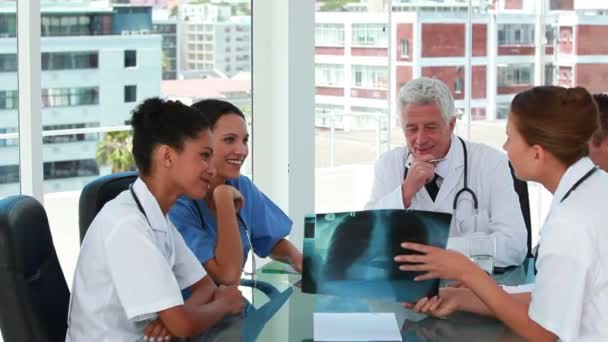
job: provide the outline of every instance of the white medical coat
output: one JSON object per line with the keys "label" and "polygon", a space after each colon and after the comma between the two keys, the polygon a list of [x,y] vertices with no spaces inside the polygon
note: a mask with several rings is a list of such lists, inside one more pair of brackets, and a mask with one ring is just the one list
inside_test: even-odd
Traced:
{"label": "white medical coat", "polygon": [[206,273],[203,267],[186,245],[178,231],[162,212],[157,202],[143,181],[138,178],[134,184],[133,188],[150,223],[139,210],[130,191],[126,190],[105,205],[92,222],[83,242],[75,271],[68,321],[67,341],[136,341],[143,337],[143,329],[152,320],[158,317],[158,312],[184,303],[180,290],[189,287],[204,277]]}
{"label": "white medical coat", "polygon": [[[454,214],[453,203],[456,193],[463,188],[464,162],[462,144],[456,136],[452,136],[451,144],[445,161],[439,163],[435,171],[443,179],[434,203],[424,186],[414,197],[408,209],[443,212],[453,214],[448,247],[469,256],[471,236],[490,235],[495,238],[495,246],[494,265],[500,267],[522,264],[527,252],[527,234],[517,194],[514,189],[513,181],[505,154],[486,145],[465,141],[468,154],[468,185],[476,194],[478,201],[477,229],[475,232],[473,203],[470,195],[464,194],[459,197],[456,214]],[[403,182],[405,168],[413,159],[404,145],[382,154],[376,163],[374,180],[370,201],[366,204],[366,209],[404,209],[401,186]]]}
{"label": "white medical coat", "polygon": [[608,173],[598,170],[583,182],[562,202],[562,198],[573,185],[594,166],[589,158],[583,158],[569,168],[562,177],[554,195],[549,214],[542,228],[537,259],[538,272],[529,310],[530,317],[546,329],[557,335],[561,341],[608,341],[608,249],[605,245],[608,241],[608,226],[606,218],[606,203],[608,203]]}

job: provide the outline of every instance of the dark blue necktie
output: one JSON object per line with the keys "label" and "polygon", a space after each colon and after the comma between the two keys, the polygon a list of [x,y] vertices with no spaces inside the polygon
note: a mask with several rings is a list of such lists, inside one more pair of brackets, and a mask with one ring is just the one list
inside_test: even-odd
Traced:
{"label": "dark blue necktie", "polygon": [[434,202],[436,198],[439,190],[439,186],[437,185],[437,181],[439,177],[439,175],[435,174],[435,175],[431,182],[425,184],[425,187],[430,196]]}

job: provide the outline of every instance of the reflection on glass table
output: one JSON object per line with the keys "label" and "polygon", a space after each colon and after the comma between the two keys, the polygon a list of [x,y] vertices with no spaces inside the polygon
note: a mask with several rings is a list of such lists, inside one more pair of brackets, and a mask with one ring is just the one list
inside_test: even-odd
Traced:
{"label": "reflection on glass table", "polygon": [[[244,314],[237,317],[230,317],[199,336],[189,340],[198,342],[203,341],[313,341],[313,312],[394,312],[404,341],[517,341],[522,340],[500,322],[494,319],[471,314],[459,313],[444,319],[431,318],[405,309],[399,303],[379,300],[303,293],[301,289],[301,276],[282,272],[282,264],[272,261],[257,272],[253,286],[253,306],[248,308]],[[509,285],[523,284],[533,280],[529,273],[529,268],[522,265],[494,276],[498,283]]]}
{"label": "reflection on glass table", "polygon": [[456,313],[445,319],[426,318],[419,321],[415,321],[405,320],[401,328],[403,341],[439,341],[443,342],[458,341],[524,341],[524,340],[502,324],[500,321],[490,318],[471,314],[461,313]]}

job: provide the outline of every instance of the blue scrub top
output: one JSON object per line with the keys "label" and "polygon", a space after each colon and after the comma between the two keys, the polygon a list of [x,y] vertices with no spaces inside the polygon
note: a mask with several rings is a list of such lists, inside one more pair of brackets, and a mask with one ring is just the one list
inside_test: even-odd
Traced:
{"label": "blue scrub top", "polygon": [[[238,189],[244,197],[244,206],[239,212],[251,235],[251,241],[255,254],[261,257],[267,257],[278,241],[289,234],[293,223],[288,216],[253,184],[248,177],[242,175],[237,179],[227,180],[228,184]],[[217,220],[203,199],[194,201],[182,195],[169,211],[170,219],[182,235],[186,243],[203,264],[214,257],[217,235]],[[243,266],[247,259],[247,254],[251,248],[244,228],[238,221],[244,255]],[[199,207],[204,222],[202,223],[195,204]]]}

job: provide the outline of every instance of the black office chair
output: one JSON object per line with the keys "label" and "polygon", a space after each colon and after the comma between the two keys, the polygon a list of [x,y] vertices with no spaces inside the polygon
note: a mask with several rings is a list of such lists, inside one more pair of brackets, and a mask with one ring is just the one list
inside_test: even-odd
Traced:
{"label": "black office chair", "polygon": [[52,342],[65,341],[70,293],[58,260],[53,243],[48,221],[44,208],[37,200],[31,197],[19,195],[0,200],[0,328],[5,342]]}
{"label": "black office chair", "polygon": [[531,221],[530,206],[528,188],[527,182],[519,179],[515,176],[514,169],[509,161],[509,165],[513,179],[514,185],[515,190],[518,196],[521,209],[527,231],[527,252],[528,257],[532,257],[532,234]]}
{"label": "black office chair", "polygon": [[128,171],[130,172],[116,173],[100,177],[87,184],[82,190],[79,201],[79,220],[80,240],[81,244],[91,223],[97,214],[106,203],[114,198],[123,191],[128,189],[129,185],[133,183],[138,178],[138,172],[134,171]]}

